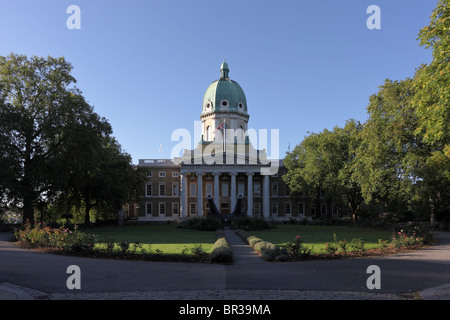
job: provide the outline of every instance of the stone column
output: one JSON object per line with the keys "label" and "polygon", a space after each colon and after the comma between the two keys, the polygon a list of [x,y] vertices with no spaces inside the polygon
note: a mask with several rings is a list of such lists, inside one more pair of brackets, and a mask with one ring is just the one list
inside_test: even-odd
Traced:
{"label": "stone column", "polygon": [[247,211],[247,216],[252,217],[253,217],[253,177],[254,173],[247,173],[248,179],[248,186]]}
{"label": "stone column", "polygon": [[270,177],[269,175],[265,175],[264,177],[263,204],[263,215],[265,219],[269,219],[270,217]]}
{"label": "stone column", "polygon": [[219,204],[220,190],[219,179],[220,173],[213,173],[214,177],[214,202],[217,208],[220,210],[219,208]]}
{"label": "stone column", "polygon": [[231,194],[230,192],[231,204],[230,213],[233,212],[234,209],[236,205],[236,179],[237,173],[230,173],[231,177]]}
{"label": "stone column", "polygon": [[201,218],[202,217],[203,209],[203,203],[202,184],[202,177],[203,173],[197,173],[197,217]]}
{"label": "stone column", "polygon": [[184,173],[180,175],[181,179],[181,188],[180,192],[181,208],[181,217],[182,219],[187,217],[187,173]]}

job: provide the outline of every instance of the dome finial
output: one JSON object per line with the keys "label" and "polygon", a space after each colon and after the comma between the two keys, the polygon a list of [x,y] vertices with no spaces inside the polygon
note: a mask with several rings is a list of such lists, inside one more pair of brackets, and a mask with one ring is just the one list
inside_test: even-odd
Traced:
{"label": "dome finial", "polygon": [[228,75],[229,71],[228,65],[224,57],[223,63],[222,63],[220,71],[221,71],[221,79],[225,79],[230,77]]}

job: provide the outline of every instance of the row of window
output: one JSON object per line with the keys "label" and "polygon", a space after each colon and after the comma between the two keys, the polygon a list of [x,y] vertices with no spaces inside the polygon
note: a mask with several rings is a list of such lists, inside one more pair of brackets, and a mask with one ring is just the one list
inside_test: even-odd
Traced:
{"label": "row of window", "polygon": [[[166,202],[158,202],[158,212],[153,211],[153,207],[151,202],[146,202],[146,214],[155,216],[162,215],[170,215],[170,212],[168,212],[166,206]],[[271,211],[272,215],[280,215],[278,202],[273,202],[271,205]],[[172,202],[172,208],[171,215],[179,215],[179,202]],[[292,214],[292,204],[288,202],[284,204],[284,214],[288,215]],[[257,215],[261,214],[261,203],[257,202],[254,203],[253,214]],[[192,201],[189,205],[190,214],[194,216],[197,212],[196,209],[197,203]],[[298,202],[298,215],[305,215],[305,204],[302,202]],[[225,210],[229,209],[229,203],[221,203],[221,210]],[[209,209],[208,203],[206,203],[206,208]],[[323,207],[325,211],[327,207]],[[326,210],[324,213],[326,214]]]}
{"label": "row of window", "polygon": [[[163,178],[167,177],[166,176],[166,172],[164,171],[159,171],[158,173],[158,177]],[[172,177],[179,177],[180,173],[175,171],[173,172],[172,173]],[[148,171],[147,173],[147,177],[153,177],[153,173],[152,171]]]}
{"label": "row of window", "polygon": [[[253,184],[253,196],[257,197],[261,196],[261,184]],[[197,196],[197,183],[190,183],[189,192],[189,196]],[[157,195],[161,196],[166,196],[166,183],[159,183],[159,189]],[[226,183],[222,183],[222,189],[221,195],[225,197],[229,196],[229,185]],[[246,194],[245,189],[245,183],[238,183],[237,193],[245,195]],[[172,184],[172,196],[179,196],[179,184]],[[278,184],[271,184],[271,196],[278,196]],[[146,184],[146,196],[152,196],[157,194],[153,194],[152,184]],[[212,184],[208,183],[206,185],[206,194],[212,194]],[[287,187],[285,195],[288,196],[289,194]]]}

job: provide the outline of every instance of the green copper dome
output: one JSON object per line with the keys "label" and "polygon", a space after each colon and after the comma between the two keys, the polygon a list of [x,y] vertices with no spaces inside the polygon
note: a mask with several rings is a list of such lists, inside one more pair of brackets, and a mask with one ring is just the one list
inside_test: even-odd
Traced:
{"label": "green copper dome", "polygon": [[208,88],[204,96],[203,103],[202,114],[220,111],[237,112],[247,114],[247,101],[244,92],[238,83],[229,78],[229,71],[228,64],[224,61],[222,64],[220,69],[221,75],[220,79],[213,82]]}

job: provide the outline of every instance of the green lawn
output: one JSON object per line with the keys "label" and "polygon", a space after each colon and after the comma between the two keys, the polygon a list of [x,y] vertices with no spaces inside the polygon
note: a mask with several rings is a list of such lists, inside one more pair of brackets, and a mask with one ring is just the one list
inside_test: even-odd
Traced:
{"label": "green lawn", "polygon": [[350,227],[342,226],[321,226],[299,225],[277,225],[277,228],[261,231],[252,231],[248,233],[268,242],[278,245],[282,245],[288,242],[294,242],[296,236],[299,235],[304,242],[304,244],[313,248],[313,252],[317,253],[325,248],[326,243],[332,244],[334,241],[334,234],[336,234],[338,241],[346,239],[349,243],[354,238],[361,238],[365,243],[365,248],[369,249],[378,247],[378,239],[391,240],[392,236],[392,231],[367,228]]}
{"label": "green lawn", "polygon": [[[187,229],[176,228],[176,225],[146,225],[144,226],[108,227],[104,227],[82,230],[86,232],[97,234],[100,242],[105,242],[109,239],[113,239],[116,244],[123,241],[127,241],[131,244],[130,249],[135,242],[139,241],[147,252],[151,249],[153,252],[157,249],[161,250],[163,254],[182,254],[184,249],[191,254],[191,249],[201,245],[204,251],[210,253],[216,239],[216,231],[199,231]],[[312,246],[314,253],[318,253],[325,248],[326,243],[334,243],[333,233],[337,235],[338,240],[345,240],[350,241],[354,238],[360,238],[365,241],[365,248],[368,249],[378,247],[378,239],[390,240],[392,236],[392,231],[364,228],[337,226],[284,225],[277,225],[276,228],[262,231],[252,231],[248,233],[268,242],[278,245],[282,245],[288,242],[293,242],[298,234],[307,246]],[[101,244],[97,247],[107,247]]]}
{"label": "green lawn", "polygon": [[[154,251],[157,249],[161,250],[163,254],[180,254],[187,249],[190,254],[192,249],[200,245],[204,251],[209,253],[212,251],[214,243],[216,239],[216,231],[200,231],[176,228],[176,225],[147,225],[145,226],[107,227],[103,227],[83,230],[85,232],[96,234],[100,242],[105,242],[109,239],[113,239],[116,244],[123,241],[127,241],[131,244],[130,249],[136,241],[141,243],[147,252],[151,249]],[[99,247],[105,247],[100,244]]]}

